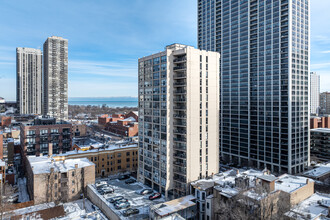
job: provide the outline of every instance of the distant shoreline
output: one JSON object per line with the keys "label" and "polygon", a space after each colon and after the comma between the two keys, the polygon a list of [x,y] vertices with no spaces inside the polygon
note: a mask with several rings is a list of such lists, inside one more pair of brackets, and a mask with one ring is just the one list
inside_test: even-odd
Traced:
{"label": "distant shoreline", "polygon": [[138,107],[138,101],[108,101],[104,100],[100,101],[83,100],[71,101],[71,100],[67,103],[70,105],[74,105],[89,106],[87,105],[96,106],[100,106],[105,105],[108,107]]}

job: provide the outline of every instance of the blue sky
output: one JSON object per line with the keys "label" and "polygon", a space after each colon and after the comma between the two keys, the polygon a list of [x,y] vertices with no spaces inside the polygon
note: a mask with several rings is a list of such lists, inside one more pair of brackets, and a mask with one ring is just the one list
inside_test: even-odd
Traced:
{"label": "blue sky", "polygon": [[[69,39],[69,97],[97,97],[120,96],[137,96],[137,58],[163,50],[166,45],[176,42],[196,46],[197,34],[197,27],[196,23],[197,17],[197,0],[101,0],[97,1],[83,0],[78,1],[68,0],[47,1],[43,0],[0,0],[0,96],[10,100],[15,100],[16,94],[16,76],[15,51],[16,47],[24,47],[41,48],[47,37],[54,35]],[[330,1],[320,0],[311,0],[312,17],[311,40],[312,45],[311,56],[311,71],[317,71],[321,76],[321,91],[330,91],[330,18]]]}

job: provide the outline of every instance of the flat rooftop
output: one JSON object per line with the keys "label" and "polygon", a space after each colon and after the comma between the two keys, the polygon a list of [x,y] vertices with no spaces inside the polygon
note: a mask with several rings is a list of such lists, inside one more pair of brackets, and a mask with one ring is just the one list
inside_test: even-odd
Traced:
{"label": "flat rooftop", "polygon": [[326,164],[324,164],[318,165],[318,166],[311,170],[304,172],[304,175],[308,177],[315,178],[317,178],[325,175],[330,174],[330,162]]}
{"label": "flat rooftop", "polygon": [[[96,180],[96,183],[100,181],[107,181],[110,186],[114,189],[114,193],[110,194],[104,196],[99,194],[95,187],[95,185],[91,185],[91,188],[99,198],[106,202],[107,205],[122,219],[126,220],[130,220],[149,219],[149,206],[165,202],[165,200],[163,196],[160,198],[153,200],[149,200],[149,195],[151,194],[145,195],[141,195],[137,193],[143,189],[151,189],[139,182],[137,182],[130,184],[125,184],[125,180],[111,179],[112,180],[106,179],[100,179],[100,178]],[[127,199],[130,204],[130,208],[135,208],[139,209],[139,214],[136,214],[129,217],[123,217],[122,212],[126,209],[119,210],[115,209],[113,204],[105,200],[109,198],[116,196],[122,196]]]}
{"label": "flat rooftop", "polygon": [[296,206],[286,213],[285,214],[285,215],[295,219],[320,219],[328,215],[328,213],[330,205],[330,195],[316,193],[311,196]]}
{"label": "flat rooftop", "polygon": [[277,190],[281,190],[288,193],[291,193],[304,186],[307,185],[307,180],[312,182],[314,181],[310,179],[305,177],[299,176],[295,176],[287,174],[285,174],[283,175],[278,177],[278,179],[275,183],[275,191]]}
{"label": "flat rooftop", "polygon": [[52,167],[54,170],[54,172],[69,172],[67,171],[76,169],[74,165],[78,165],[78,168],[81,168],[91,166],[95,166],[95,164],[91,162],[86,158],[70,159],[68,159],[64,161],[55,161],[53,158],[45,156],[38,157],[36,156],[28,156],[28,160],[30,164],[33,169],[33,173],[36,174],[50,173]]}
{"label": "flat rooftop", "polygon": [[193,206],[196,205],[196,202],[191,201],[196,199],[194,196],[190,195],[176,199],[172,200],[171,200],[160,205],[158,205],[156,210],[154,211],[160,216],[166,216],[188,208]]}
{"label": "flat rooftop", "polygon": [[314,128],[316,129],[312,129],[309,131],[314,132],[329,133],[330,133],[330,128]]}

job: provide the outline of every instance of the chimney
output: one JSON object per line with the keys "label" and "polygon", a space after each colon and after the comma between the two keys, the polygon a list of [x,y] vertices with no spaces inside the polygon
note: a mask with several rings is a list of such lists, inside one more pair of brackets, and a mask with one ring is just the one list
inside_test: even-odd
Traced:
{"label": "chimney", "polygon": [[306,185],[310,184],[309,183],[309,179],[307,177],[306,181]]}
{"label": "chimney", "polygon": [[75,164],[75,168],[78,169],[78,164]]}
{"label": "chimney", "polygon": [[49,143],[48,152],[49,156],[52,156],[53,150],[53,144],[51,143]]}

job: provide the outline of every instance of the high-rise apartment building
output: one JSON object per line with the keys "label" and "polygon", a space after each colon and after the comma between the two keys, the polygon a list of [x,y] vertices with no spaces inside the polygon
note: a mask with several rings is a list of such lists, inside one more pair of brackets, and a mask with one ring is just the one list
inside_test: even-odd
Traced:
{"label": "high-rise apartment building", "polygon": [[320,94],[320,113],[323,114],[327,115],[330,114],[330,92],[324,92]]}
{"label": "high-rise apartment building", "polygon": [[236,164],[253,166],[261,168],[266,167],[274,172],[284,172],[295,173],[300,172],[308,166],[309,158],[309,73],[309,32],[310,26],[309,7],[309,0],[198,0],[198,48],[220,52],[221,56],[220,95],[220,134],[221,160]]}
{"label": "high-rise apartment building", "polygon": [[313,114],[317,114],[319,113],[320,103],[320,76],[315,73],[317,72],[311,72],[310,79],[310,113]]}
{"label": "high-rise apartment building", "polygon": [[68,40],[61,37],[52,36],[47,39],[43,45],[44,61],[44,101],[43,114],[63,120],[68,118]]}
{"label": "high-rise apartment building", "polygon": [[219,53],[196,49],[189,46],[178,44],[174,44],[166,47],[165,51],[139,59],[139,163],[138,180],[171,198],[186,195],[188,188],[188,183],[197,179],[217,173],[219,168],[219,84]]}
{"label": "high-rise apartment building", "polygon": [[18,110],[20,114],[42,114],[42,54],[41,50],[37,49],[17,47],[16,52],[16,70],[17,76],[16,80],[17,86],[17,92],[16,97]]}

